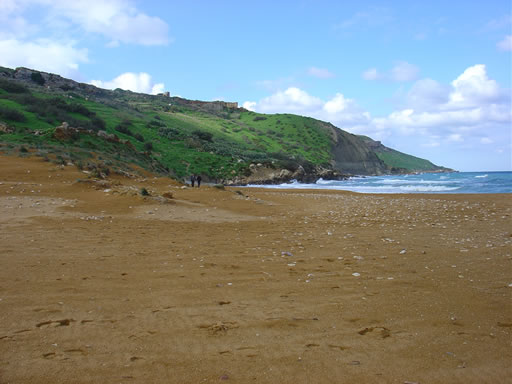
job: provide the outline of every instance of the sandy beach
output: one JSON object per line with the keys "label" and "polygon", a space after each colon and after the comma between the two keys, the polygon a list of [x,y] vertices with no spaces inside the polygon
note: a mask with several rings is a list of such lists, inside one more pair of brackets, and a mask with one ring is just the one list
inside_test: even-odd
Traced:
{"label": "sandy beach", "polygon": [[[223,190],[208,186],[192,189],[165,178],[132,178],[115,176],[97,183],[73,166],[59,166],[37,159],[0,156],[0,383],[437,383],[508,383],[512,376],[512,204],[510,195],[369,195],[330,191],[291,191],[232,187]],[[139,192],[144,186],[152,196],[142,197]]]}

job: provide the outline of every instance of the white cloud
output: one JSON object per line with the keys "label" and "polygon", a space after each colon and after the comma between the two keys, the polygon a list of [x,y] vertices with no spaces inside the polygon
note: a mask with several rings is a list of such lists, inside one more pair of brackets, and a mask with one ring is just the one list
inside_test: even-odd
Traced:
{"label": "white cloud", "polygon": [[92,80],[91,84],[101,88],[112,89],[116,89],[118,88],[140,93],[155,94],[161,93],[164,91],[165,87],[163,83],[153,83],[151,76],[148,74],[143,72],[139,73],[134,73],[128,72],[122,74],[110,81]]}
{"label": "white cloud", "polygon": [[0,0],[0,65],[11,67],[25,66],[70,77],[80,77],[78,70],[80,64],[88,61],[88,49],[78,47],[87,34],[104,37],[106,41],[105,45],[111,47],[124,43],[147,45],[163,45],[169,42],[167,24],[158,17],[149,16],[137,9],[131,0],[73,0]]}
{"label": "white cloud", "polygon": [[506,35],[503,40],[497,43],[497,48],[502,51],[512,51],[512,35]]}
{"label": "white cloud", "polygon": [[466,151],[471,148],[498,143],[508,146],[510,142],[510,127],[512,123],[512,112],[510,96],[492,79],[488,77],[485,65],[475,65],[468,68],[449,84],[443,84],[431,79],[423,79],[415,82],[406,94],[404,107],[385,116],[372,116],[358,106],[355,100],[345,97],[341,92],[326,100],[316,97],[299,88],[292,87],[283,92],[277,92],[258,101],[244,103],[245,108],[264,113],[292,113],[309,116],[330,122],[344,130],[354,133],[367,135],[377,140],[390,140],[391,144],[413,153],[419,148],[438,149],[441,157],[444,149],[462,148]]}
{"label": "white cloud", "polygon": [[158,83],[153,85],[151,90],[151,94],[155,95],[156,94],[162,93],[165,91],[165,87],[164,83]]}
{"label": "white cloud", "polygon": [[311,76],[323,79],[326,79],[331,78],[336,76],[327,69],[314,67],[311,67],[310,69],[309,67],[308,74]]}
{"label": "white cloud", "polygon": [[[40,14],[46,14],[46,17],[41,17],[37,22],[40,29],[48,33],[74,33],[77,26],[83,32],[101,35],[112,41],[145,45],[164,45],[169,42],[168,27],[166,23],[158,17],[149,16],[139,10],[134,6],[132,1],[126,0],[112,0],[108,1],[100,0],[20,0],[16,2],[9,0],[1,0],[0,10],[8,21],[18,19],[20,23],[26,25],[27,21],[23,17],[26,11],[35,10]],[[10,26],[0,26],[1,31],[9,30]]]}
{"label": "white cloud", "polygon": [[386,80],[398,82],[406,82],[414,80],[418,77],[419,72],[419,68],[414,65],[404,61],[399,61],[387,72],[380,72],[375,68],[371,68],[363,72],[362,77],[366,80]]}
{"label": "white cloud", "polygon": [[394,20],[394,18],[391,12],[388,8],[380,7],[372,7],[362,11],[357,12],[349,18],[342,21],[335,26],[335,29],[341,30],[358,29],[356,28],[363,29],[381,27],[390,23]]}
{"label": "white cloud", "polygon": [[149,16],[135,8],[130,1],[122,0],[113,0],[109,1],[99,0],[76,0],[72,1],[66,0],[44,0],[44,3],[49,6],[56,19],[63,18],[69,20],[78,25],[86,31],[102,35],[114,41],[145,45],[164,45],[169,42],[168,33],[168,27],[166,23],[158,17]]}
{"label": "white cloud", "polygon": [[498,85],[495,80],[492,80],[488,78],[485,65],[479,64],[468,68],[456,79],[452,82],[453,90],[450,95],[450,103],[469,106],[476,106],[485,101],[491,101],[497,99],[501,93]]}
{"label": "white cloud", "polygon": [[415,66],[404,61],[400,61],[391,70],[390,76],[392,80],[400,82],[405,82],[415,80],[417,77],[419,72],[419,68]]}
{"label": "white cloud", "polygon": [[322,108],[323,102],[318,98],[311,96],[306,92],[296,87],[291,87],[283,91],[276,92],[272,95],[261,100],[253,106],[258,110],[265,113],[281,113],[288,112],[286,113],[306,114]]}
{"label": "white cloud", "polygon": [[433,107],[445,103],[449,100],[449,87],[442,84],[434,80],[426,78],[419,80],[413,84],[407,95],[407,104],[415,109],[424,110],[429,110]]}
{"label": "white cloud", "polygon": [[430,139],[429,139],[425,142],[421,144],[424,147],[429,148],[433,148],[438,147],[442,144],[440,142],[433,138],[432,138]]}
{"label": "white cloud", "polygon": [[274,80],[267,80],[257,81],[256,83],[256,87],[264,89],[270,92],[274,92],[290,87],[295,81],[296,80],[292,77],[284,77]]}
{"label": "white cloud", "polygon": [[35,68],[42,71],[56,72],[64,76],[72,76],[77,73],[79,65],[88,61],[88,53],[87,49],[77,49],[74,42],[55,42],[44,39],[39,39],[32,42],[26,42],[12,39],[0,40],[0,65],[7,67],[15,67],[22,66],[30,68]]}
{"label": "white cloud", "polygon": [[464,141],[463,136],[459,133],[449,134],[448,139],[450,141],[459,142]]}
{"label": "white cloud", "polygon": [[258,103],[254,102],[247,101],[243,103],[242,106],[244,108],[251,111],[255,111],[256,106],[257,108],[257,104]]}
{"label": "white cloud", "polygon": [[352,102],[353,101],[349,99],[347,100],[342,94],[338,93],[337,93],[334,98],[326,102],[323,106],[323,110],[330,114],[336,114],[341,112],[345,110],[349,107]]}
{"label": "white cloud", "polygon": [[[415,141],[420,147],[431,148],[450,148],[446,155],[439,152],[441,156],[448,156],[458,148],[462,151],[466,151],[471,148],[476,151],[484,144],[490,144],[499,143],[508,147],[510,153],[512,114],[511,101],[507,91],[500,88],[496,81],[488,77],[485,65],[475,65],[468,68],[447,86],[430,79],[419,80],[411,88],[407,96],[406,107],[400,110],[392,112],[387,116],[374,118],[367,129],[387,133],[389,138],[397,143],[401,142],[410,145]],[[511,166],[506,164],[499,166],[503,169]]]}
{"label": "white cloud", "polygon": [[378,72],[376,68],[371,68],[365,71],[364,71],[362,75],[363,79],[368,80],[376,80],[380,78],[381,78],[381,76]]}
{"label": "white cloud", "polygon": [[505,14],[499,18],[490,20],[489,22],[485,24],[481,30],[484,31],[493,31],[508,28],[512,23],[512,15],[508,14]]}

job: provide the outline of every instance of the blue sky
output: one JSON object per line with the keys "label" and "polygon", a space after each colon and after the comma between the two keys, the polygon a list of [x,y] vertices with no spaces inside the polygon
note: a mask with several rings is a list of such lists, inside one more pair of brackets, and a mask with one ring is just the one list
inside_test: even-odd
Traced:
{"label": "blue sky", "polygon": [[191,99],[236,101],[247,108],[264,113],[294,113],[326,120],[349,132],[367,135],[393,148],[460,170],[511,170],[512,113],[511,102],[512,13],[511,2],[496,0],[483,2],[451,1],[412,2],[408,1],[366,2],[344,1],[261,1],[249,3],[237,1],[202,1],[0,0],[0,65],[13,68],[23,66],[54,73],[107,88],[121,88],[148,93],[168,91],[175,95]]}

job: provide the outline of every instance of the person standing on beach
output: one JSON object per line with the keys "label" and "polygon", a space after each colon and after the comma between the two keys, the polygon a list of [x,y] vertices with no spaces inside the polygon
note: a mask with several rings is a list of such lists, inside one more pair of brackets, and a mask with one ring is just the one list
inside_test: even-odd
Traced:
{"label": "person standing on beach", "polygon": [[197,177],[196,175],[197,186],[199,189],[200,185],[202,179],[200,175],[198,175]]}
{"label": "person standing on beach", "polygon": [[190,178],[191,186],[194,187],[196,179],[196,177],[193,173]]}

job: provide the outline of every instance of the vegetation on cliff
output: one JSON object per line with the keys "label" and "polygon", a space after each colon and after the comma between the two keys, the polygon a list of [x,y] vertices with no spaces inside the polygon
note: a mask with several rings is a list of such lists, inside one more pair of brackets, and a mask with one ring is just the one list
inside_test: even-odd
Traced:
{"label": "vegetation on cliff", "polygon": [[[313,175],[333,169],[338,177],[342,174],[382,174],[397,170],[410,172],[419,170],[433,171],[440,168],[426,161],[394,151],[380,151],[367,140],[340,130],[330,124],[310,118],[289,114],[262,115],[221,102],[202,102],[161,95],[155,96],[120,90],[110,91],[79,83],[51,74],[21,68],[14,70],[0,67],[0,141],[14,145],[23,145],[46,151],[57,150],[61,153],[67,153],[71,158],[92,152],[99,154],[118,167],[133,163],[150,170],[168,174],[173,177],[182,178],[192,173],[200,173],[213,180],[242,180],[253,173],[254,164],[270,169],[290,171],[285,175]],[[413,162],[411,158],[422,161]]]}

